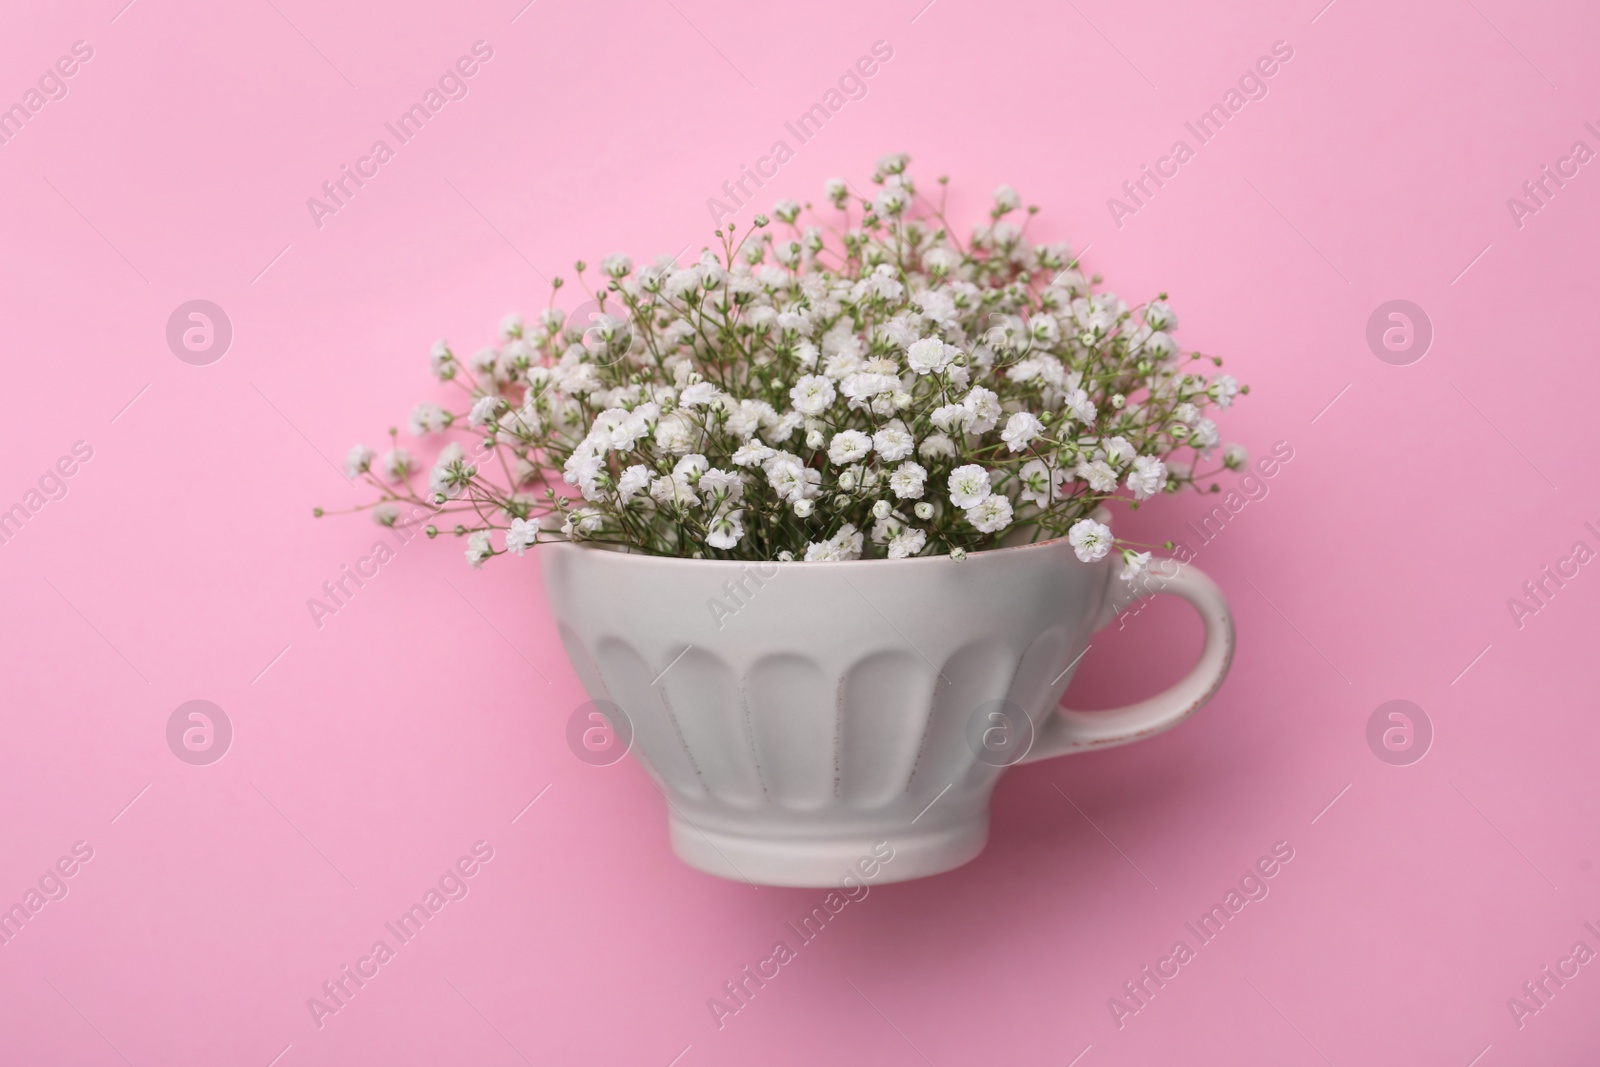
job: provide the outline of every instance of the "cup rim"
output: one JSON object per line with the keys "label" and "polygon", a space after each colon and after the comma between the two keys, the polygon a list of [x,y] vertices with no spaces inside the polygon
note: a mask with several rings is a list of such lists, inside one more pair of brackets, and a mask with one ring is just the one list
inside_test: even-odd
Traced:
{"label": "cup rim", "polygon": [[[808,561],[696,559],[685,557],[648,554],[589,542],[560,540],[540,543],[533,547],[536,552],[549,550],[586,552],[595,556],[627,560],[633,563],[692,567],[706,569],[715,566],[731,569],[744,569],[752,566],[769,567],[792,567],[819,565],[821,561]],[[878,558],[836,561],[827,561],[827,569],[844,566],[855,568],[942,564],[960,566],[988,559],[1014,559],[1023,552],[1057,548],[1070,544],[1067,537],[1061,536],[1046,540],[971,552],[962,560],[955,560],[947,556],[924,556],[895,559]],[[1079,560],[1074,551],[1069,558],[1072,565],[1090,567],[1104,565],[1116,555],[1110,552],[1100,560],[1089,563]]]}

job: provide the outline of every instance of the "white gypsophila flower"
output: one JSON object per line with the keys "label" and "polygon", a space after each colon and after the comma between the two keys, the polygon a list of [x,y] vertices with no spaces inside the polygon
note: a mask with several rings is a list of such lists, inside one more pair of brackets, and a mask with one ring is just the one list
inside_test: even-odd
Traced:
{"label": "white gypsophila flower", "polygon": [[1225,446],[1222,459],[1224,466],[1231,470],[1241,470],[1248,464],[1248,451],[1244,446],[1235,443]]}
{"label": "white gypsophila flower", "polygon": [[692,265],[688,267],[674,270],[667,275],[662,287],[669,296],[681,299],[700,288],[704,279],[699,269]]}
{"label": "white gypsophila flower", "polygon": [[375,524],[385,527],[393,527],[399,520],[401,513],[399,508],[391,503],[381,503],[372,507],[372,519]]}
{"label": "white gypsophila flower", "polygon": [[1125,466],[1133,461],[1137,454],[1133,446],[1121,436],[1113,436],[1104,439],[1101,444],[1107,462],[1116,467]]}
{"label": "white gypsophila flower", "polygon": [[514,553],[520,557],[526,548],[536,543],[539,530],[538,523],[522,519],[514,519],[504,534],[504,547],[505,551]]}
{"label": "white gypsophila flower", "polygon": [[1200,418],[1195,424],[1190,439],[1192,446],[1202,450],[1208,450],[1218,444],[1221,439],[1215,422],[1207,418]]}
{"label": "white gypsophila flower", "polygon": [[822,542],[815,542],[808,545],[805,556],[805,561],[844,561],[860,558],[865,539],[863,534],[852,524],[846,523],[835,536]]}
{"label": "white gypsophila flower", "polygon": [[483,562],[494,554],[491,542],[491,532],[486,529],[469,533],[467,537],[467,546],[465,554],[470,565],[475,569],[480,568]]}
{"label": "white gypsophila flower", "polygon": [[1105,460],[1095,460],[1087,462],[1080,461],[1075,472],[1077,476],[1088,484],[1091,490],[1097,493],[1112,493],[1117,487],[1117,473]]}
{"label": "white gypsophila flower", "polygon": [[1176,355],[1178,348],[1176,342],[1169,334],[1158,331],[1151,334],[1146,340],[1144,346],[1144,352],[1156,360],[1167,360]]}
{"label": "white gypsophila flower", "polygon": [[430,353],[430,368],[435,377],[442,381],[448,381],[455,377],[459,366],[454,355],[445,340],[438,340],[433,346]]}
{"label": "white gypsophila flower", "polygon": [[776,454],[776,450],[758,441],[747,441],[734,452],[731,458],[732,463],[740,467],[759,466]]}
{"label": "white gypsophila flower", "polygon": [[604,522],[604,516],[593,508],[579,508],[569,512],[561,529],[562,534],[570,540],[581,540],[583,536],[600,530]]}
{"label": "white gypsophila flower", "polygon": [[353,479],[369,470],[372,463],[376,456],[375,451],[367,446],[358,444],[352,447],[347,454],[345,462],[345,474],[347,478]]}
{"label": "white gypsophila flower", "polygon": [[896,418],[873,435],[873,448],[883,461],[891,463],[900,461],[913,453],[915,440],[902,421]]}
{"label": "white gypsophila flower", "polygon": [[648,467],[642,464],[634,464],[625,469],[617,480],[617,490],[619,501],[625,505],[635,496],[648,488],[652,475]]}
{"label": "white gypsophila flower", "polygon": [[492,378],[497,368],[499,353],[494,347],[485,347],[480,349],[469,359],[469,367],[478,375]]}
{"label": "white gypsophila flower", "polygon": [[834,535],[834,543],[838,548],[842,560],[859,560],[861,556],[861,546],[864,538],[858,529],[846,522],[841,531]]}
{"label": "white gypsophila flower", "polygon": [[965,517],[968,522],[982,533],[993,533],[1004,529],[1010,525],[1013,517],[1013,506],[1006,496],[996,493],[988,496],[965,510]]}
{"label": "white gypsophila flower", "polygon": [[684,388],[678,397],[680,406],[687,408],[693,408],[710,404],[718,398],[720,392],[715,385],[709,382],[697,382]]}
{"label": "white gypsophila flower", "polygon": [[787,453],[779,453],[762,466],[770,486],[784,502],[789,503],[815,496],[820,482],[820,472],[808,469],[799,458]]}
{"label": "white gypsophila flower", "polygon": [[502,431],[527,440],[535,438],[542,433],[544,427],[536,406],[530,402],[502,417],[500,427]]}
{"label": "white gypsophila flower", "polygon": [[1171,332],[1177,328],[1178,320],[1176,315],[1166,303],[1161,301],[1154,301],[1147,306],[1144,313],[1144,323],[1155,331]]}
{"label": "white gypsophila flower", "polygon": [[1091,425],[1097,420],[1097,408],[1090,400],[1087,391],[1081,388],[1074,388],[1068,392],[1064,398],[1064,409],[1086,425]]}
{"label": "white gypsophila flower", "polygon": [[874,201],[874,208],[879,214],[891,217],[897,217],[903,213],[910,204],[910,197],[903,189],[895,188],[885,188]]}
{"label": "white gypsophila flower", "polygon": [[1161,492],[1166,486],[1167,472],[1164,464],[1159,458],[1152,456],[1139,456],[1133,462],[1133,468],[1127,476],[1127,486],[1137,499],[1142,500]]}
{"label": "white gypsophila flower", "polygon": [[[870,539],[875,545],[885,545],[895,536],[905,529],[904,517],[891,511],[888,507],[884,507],[881,514],[877,514],[876,505],[874,511],[876,520],[872,529]],[[880,500],[879,504],[887,504]]]}
{"label": "white gypsophila flower", "polygon": [[857,282],[850,293],[854,298],[870,302],[874,298],[880,298],[886,301],[900,300],[904,295],[904,285],[898,280],[896,268],[886,263],[880,263],[873,270],[871,274]]}
{"label": "white gypsophila flower", "polygon": [[816,416],[823,413],[836,397],[836,391],[833,381],[826,376],[809,374],[801,377],[790,390],[788,394],[796,411],[808,416]]}
{"label": "white gypsophila flower", "polygon": [[931,435],[922,442],[918,449],[918,455],[927,460],[933,461],[943,458],[951,458],[955,456],[956,450],[954,442],[948,435],[940,433]]}
{"label": "white gypsophila flower", "polygon": [[705,456],[697,453],[682,456],[673,467],[672,475],[686,478],[693,484],[708,469],[709,464]]}
{"label": "white gypsophila flower", "polygon": [[951,473],[948,483],[951,503],[956,507],[964,509],[975,505],[987,497],[991,491],[990,473],[979,464],[968,464],[957,468]]}
{"label": "white gypsophila flower", "polygon": [[[959,319],[959,312],[952,296],[947,291],[931,289],[921,293],[917,300],[923,317],[942,327],[954,325]],[[930,349],[925,350],[930,372],[944,369],[959,353],[959,349],[953,346],[947,346],[937,353]],[[932,271],[935,267],[935,260],[925,257],[923,263]],[[938,256],[936,261],[943,265],[947,257]],[[947,274],[950,264],[942,268]]]}
{"label": "white gypsophila flower", "polygon": [[999,212],[1006,213],[1017,209],[1020,205],[1020,198],[1015,189],[1008,184],[1001,184],[994,192],[995,207]]}
{"label": "white gypsophila flower", "polygon": [[[762,334],[778,321],[778,309],[761,304],[756,304],[744,312],[744,325]],[[766,267],[762,270],[772,270],[779,276],[773,279],[780,283],[784,274],[776,267]]]}
{"label": "white gypsophila flower", "polygon": [[504,402],[499,396],[483,396],[475,401],[469,413],[468,422],[471,427],[483,427],[492,421],[498,412],[500,407]]}
{"label": "white gypsophila flower", "polygon": [[697,486],[708,507],[712,507],[717,501],[736,502],[742,498],[744,490],[743,477],[736,472],[729,472],[716,468],[709,468],[700,475]]}
{"label": "white gypsophila flower", "polygon": [[1052,501],[1054,478],[1053,472],[1042,460],[1034,459],[1025,464],[1021,469],[1018,476],[1020,487],[1019,497],[1022,502],[1035,504],[1041,507],[1048,507]]}
{"label": "white gypsophila flower", "polygon": [[909,163],[910,158],[908,154],[901,152],[884,154],[878,158],[876,165],[876,170],[879,176],[899,175],[903,174]]}
{"label": "white gypsophila flower", "polygon": [[430,473],[429,482],[430,490],[433,494],[451,498],[459,496],[466,488],[475,472],[474,468],[466,462],[460,443],[451,441],[441,450]]}
{"label": "white gypsophila flower", "polygon": [[891,537],[887,542],[886,551],[887,558],[892,559],[912,557],[921,553],[927,543],[927,532],[921,529],[905,528]]}
{"label": "white gypsophila flower", "polygon": [[688,478],[681,474],[673,474],[654,478],[651,482],[648,491],[652,500],[662,507],[685,510],[698,505],[698,498]]}
{"label": "white gypsophila flower", "polygon": [[1240,393],[1241,388],[1236,378],[1228,374],[1219,374],[1212,381],[1208,389],[1208,394],[1220,409],[1226,409],[1231,406],[1235,398]]}
{"label": "white gypsophila flower", "polygon": [[442,432],[450,423],[449,415],[439,405],[423,401],[414,407],[408,419],[408,430],[414,438],[430,433]]}
{"label": "white gypsophila flower", "polygon": [[804,425],[805,418],[800,412],[790,411],[779,416],[763,429],[763,436],[766,441],[773,444],[783,443],[787,441]]}
{"label": "white gypsophila flower", "polygon": [[900,383],[898,377],[892,374],[859,371],[848,375],[841,381],[839,389],[841,394],[852,400],[868,400],[884,393],[891,393],[897,389]]}
{"label": "white gypsophila flower", "polygon": [[[777,324],[781,330],[801,336],[809,336],[813,329],[810,317],[800,310],[786,310],[777,315]],[[800,250],[798,244],[790,243],[797,260]]]}
{"label": "white gypsophila flower", "polygon": [[416,462],[412,456],[406,449],[397,447],[384,453],[380,462],[385,477],[392,482],[399,482],[405,479],[417,469]]}
{"label": "white gypsophila flower", "polygon": [[607,275],[613,278],[623,278],[633,270],[633,260],[623,253],[615,253],[604,257],[600,260],[600,269]]}
{"label": "white gypsophila flower", "polygon": [[1010,451],[1017,452],[1027,447],[1029,443],[1044,432],[1044,426],[1037,417],[1028,412],[1018,412],[1010,416],[1001,434],[1002,439],[1007,445]]}
{"label": "white gypsophila flower", "polygon": [[[567,484],[578,487],[584,498],[591,501],[597,499],[600,491],[599,481],[605,469],[603,457],[590,449],[582,449],[572,453],[564,466],[563,479]],[[437,480],[440,468],[436,465],[434,476]]]}
{"label": "white gypsophila flower", "polygon": [[697,432],[695,425],[681,413],[673,412],[660,418],[655,426],[654,437],[658,449],[664,453],[674,455],[686,453],[693,447]]}
{"label": "white gypsophila flower", "polygon": [[1031,338],[1034,342],[1052,345],[1060,340],[1060,331],[1059,324],[1053,316],[1041,312],[1028,320],[1028,331]]}
{"label": "white gypsophila flower", "polygon": [[1122,580],[1130,582],[1141,574],[1147,572],[1152,554],[1148,552],[1137,552],[1131,549],[1123,549],[1122,556],[1125,565],[1119,575]]}
{"label": "white gypsophila flower", "polygon": [[918,375],[938,374],[944,371],[951,363],[955,355],[959,354],[959,350],[937,337],[927,337],[916,341],[907,348],[907,365]]}
{"label": "white gypsophila flower", "polygon": [[873,439],[860,431],[852,430],[845,430],[834,435],[829,445],[828,456],[831,461],[837,464],[846,464],[855,462],[866,457],[872,448]]}
{"label": "white gypsophila flower", "polygon": [[899,499],[917,499],[923,496],[927,472],[921,465],[913,461],[907,461],[899,465],[889,477],[889,487]]}
{"label": "white gypsophila flower", "polygon": [[945,404],[934,409],[929,416],[931,422],[941,431],[948,433],[958,428],[967,420],[967,409],[961,404]]}
{"label": "white gypsophila flower", "polygon": [[963,425],[967,432],[979,435],[986,433],[996,425],[1002,411],[997,395],[992,391],[981,386],[974,386],[961,404],[965,413]]}
{"label": "white gypsophila flower", "polygon": [[629,451],[635,448],[639,442],[650,434],[653,419],[657,416],[658,408],[653,402],[641,405],[614,426],[610,432],[609,448],[619,451]]}
{"label": "white gypsophila flower", "polygon": [[743,512],[737,509],[720,511],[708,522],[706,542],[710,547],[722,550],[732,550],[744,536],[742,521]]}
{"label": "white gypsophila flower", "polygon": [[1078,558],[1084,562],[1093,562],[1105,557],[1110,550],[1113,542],[1111,531],[1109,527],[1091,518],[1084,518],[1075,523],[1068,531],[1068,539]]}
{"label": "white gypsophila flower", "polygon": [[838,547],[832,539],[809,543],[803,558],[805,562],[835,562],[843,559]]}

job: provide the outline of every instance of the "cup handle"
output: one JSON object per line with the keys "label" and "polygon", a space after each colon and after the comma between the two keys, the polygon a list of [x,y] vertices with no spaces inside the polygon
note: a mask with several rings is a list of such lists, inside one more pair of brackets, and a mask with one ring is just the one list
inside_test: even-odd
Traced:
{"label": "cup handle", "polygon": [[1112,578],[1115,586],[1097,630],[1134,602],[1167,592],[1190,602],[1201,615],[1205,629],[1205,643],[1197,663],[1182,680],[1158,695],[1121,708],[1092,712],[1078,712],[1059,705],[1021,762],[1032,762],[1057,756],[1110,747],[1136,741],[1173,727],[1206,703],[1217,692],[1231,665],[1235,631],[1226,599],[1217,584],[1194,566],[1166,560],[1175,570],[1169,575],[1152,572],[1148,579],[1125,583]]}

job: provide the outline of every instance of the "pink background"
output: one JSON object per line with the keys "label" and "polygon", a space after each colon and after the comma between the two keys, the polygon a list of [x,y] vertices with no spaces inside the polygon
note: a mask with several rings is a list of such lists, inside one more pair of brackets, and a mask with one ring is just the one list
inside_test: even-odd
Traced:
{"label": "pink background", "polygon": [[[887,1064],[1573,1064],[1600,1042],[1600,967],[1586,966],[1520,1029],[1506,1002],[1600,923],[1594,650],[1600,571],[1588,565],[1519,629],[1506,602],[1600,523],[1593,445],[1595,251],[1600,175],[1590,163],[1519,229],[1505,202],[1600,122],[1599,10],[1577,3],[1462,0],[1158,4],[905,2],[746,5],[699,0],[597,5],[491,0],[433,5],[27,0],[8,9],[0,39],[0,102],[17,99],[78,39],[95,55],[0,152],[7,416],[0,423],[0,507],[17,502],[76,440],[94,455],[0,553],[5,743],[0,748],[0,904],[17,900],[78,840],[95,855],[0,953],[0,1061],[9,1064],[810,1064],[844,1059]],[[669,854],[662,800],[633,761],[594,769],[567,751],[565,720],[583,697],[556,641],[532,559],[470,572],[453,543],[408,547],[319,630],[305,603],[375,541],[366,520],[309,518],[357,499],[331,464],[435,393],[425,355],[436,336],[474,350],[508,311],[542,307],[545,276],[622,248],[642,258],[710,238],[706,199],[783,136],[798,151],[760,197],[816,197],[827,176],[865,180],[878,153],[908,150],[923,181],[951,172],[965,212],[1005,180],[1045,207],[1037,234],[1070,241],[1130,300],[1170,291],[1186,345],[1220,353],[1254,391],[1223,423],[1257,455],[1286,440],[1295,458],[1198,558],[1236,607],[1240,651],[1222,693],[1189,724],[1140,745],[1014,770],[999,787],[989,850],[953,874],[871,891],[719,1031],[705,1003],[820,899],[819,891],[757,889],[696,874]],[[1198,625],[1183,606],[1160,603],[1093,647],[1073,696],[1106,707],[1155,690],[1198,646]],[[471,887],[319,1030],[305,1003],[479,839],[495,849]],[[479,39],[495,56],[433,121],[319,230],[304,204]],[[1119,229],[1105,205],[1280,39],[1295,51],[1269,88]],[[1279,840],[1295,857],[1223,933],[1119,1029],[1107,1004]],[[163,338],[172,309],[197,297],[223,306],[235,329],[227,356],[206,367],[179,362]],[[232,750],[210,767],[181,763],[165,743],[168,716],[188,699],[214,700],[234,723]],[[1387,766],[1367,747],[1367,717],[1391,698],[1418,703],[1437,734],[1420,763]],[[1367,348],[1368,315],[1395,297],[1424,307],[1436,336],[1421,362],[1392,367]],[[783,130],[879,39],[895,55],[809,145]],[[1160,540],[1204,510],[1190,497],[1164,499],[1126,527]]]}

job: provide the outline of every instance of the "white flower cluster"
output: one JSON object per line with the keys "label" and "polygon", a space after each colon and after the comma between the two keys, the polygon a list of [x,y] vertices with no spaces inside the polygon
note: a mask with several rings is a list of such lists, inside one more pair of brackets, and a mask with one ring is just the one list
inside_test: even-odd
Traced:
{"label": "white flower cluster", "polygon": [[[907,172],[907,156],[879,160],[876,199],[853,202],[845,182],[833,180],[816,223],[792,200],[774,206],[781,234],[761,215],[740,239],[718,230],[722,247],[685,266],[665,258],[639,269],[623,254],[603,258],[590,322],[572,321],[554,304],[527,322],[513,315],[502,324],[499,343],[464,359],[442,341],[431,352],[433,375],[465,392],[460,412],[422,402],[407,422],[412,436],[470,435],[443,445],[421,490],[422,469],[404,448],[350,450],[346,472],[378,488],[375,517],[393,523],[401,502],[429,507],[465,539],[471,564],[552,538],[604,542],[651,554],[744,560],[845,560],[968,552],[1066,535],[1082,560],[1099,560],[1115,548],[1111,530],[1091,514],[1113,496],[1137,502],[1197,483],[1193,460],[1220,444],[1210,408],[1227,408],[1242,389],[1230,375],[1204,376],[1172,337],[1178,320],[1163,298],[1135,307],[1096,287],[1064,245],[1032,245],[1009,216],[1022,209],[1016,191],[1001,185],[987,220],[963,243],[946,220],[943,192],[932,204]],[[1123,547],[1124,577],[1140,572],[1150,555]],[[1242,466],[1243,450],[1229,445],[1222,465]]]}

